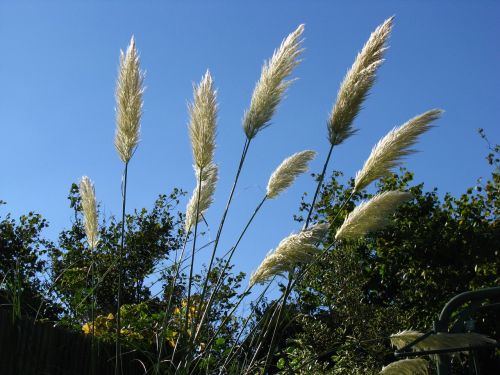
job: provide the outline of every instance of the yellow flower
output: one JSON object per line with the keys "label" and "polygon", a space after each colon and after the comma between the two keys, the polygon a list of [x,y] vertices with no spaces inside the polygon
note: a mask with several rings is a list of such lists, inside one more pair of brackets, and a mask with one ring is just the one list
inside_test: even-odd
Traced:
{"label": "yellow flower", "polygon": [[114,319],[114,315],[111,313],[109,313],[107,317],[108,320],[113,320]]}
{"label": "yellow flower", "polygon": [[179,308],[177,307],[176,307],[173,312],[175,315],[179,315],[181,312]]}
{"label": "yellow flower", "polygon": [[85,323],[82,327],[82,332],[83,330],[84,334],[90,334],[91,332],[91,325],[90,325],[87,323]]}
{"label": "yellow flower", "polygon": [[175,346],[175,340],[173,339],[169,339],[167,340],[169,344],[173,349]]}

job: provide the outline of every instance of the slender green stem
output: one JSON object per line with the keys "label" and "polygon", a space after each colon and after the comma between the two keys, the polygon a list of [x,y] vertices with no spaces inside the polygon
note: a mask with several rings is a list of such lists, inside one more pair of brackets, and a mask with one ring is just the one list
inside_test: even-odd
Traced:
{"label": "slender green stem", "polygon": [[[265,317],[264,321],[262,325],[262,329],[258,332],[258,336],[254,333],[249,345],[250,349],[254,344],[254,342],[258,343],[250,362],[245,373],[250,373],[252,366],[256,359],[265,340],[263,339],[267,338],[269,331],[271,322],[272,322],[278,311],[277,305],[281,303],[283,296],[282,294],[279,299],[273,302],[269,307],[265,313]],[[269,283],[270,285],[274,279]]]}
{"label": "slender green stem", "polygon": [[176,259],[175,264],[174,262],[175,271],[170,290],[167,303],[165,310],[165,313],[160,331],[159,345],[157,361],[157,367],[160,368],[161,357],[163,348],[164,334],[168,329],[169,322],[167,322],[167,318],[170,310],[172,298],[175,291],[176,284],[179,273],[181,263],[184,256],[188,238],[189,238],[189,230],[185,235],[183,243],[181,254],[179,260]]}
{"label": "slender green stem", "polygon": [[[192,251],[191,257],[190,270],[188,282],[188,289],[186,309],[185,318],[185,332],[188,333],[189,319],[190,306],[191,298],[191,292],[193,277],[194,264],[195,258],[198,223],[199,213],[200,215],[199,208],[200,200],[202,188],[202,180],[203,168],[200,168],[199,172],[198,187],[197,201],[196,208],[196,216],[195,214],[196,219],[194,225],[194,233]],[[186,361],[187,364],[187,358]]]}
{"label": "slender green stem", "polygon": [[[212,269],[215,256],[216,252],[219,242],[221,234],[225,221],[237,184],[246,156],[248,149],[250,145],[251,139],[246,138],[245,141],[240,160],[237,171],[230,194],[222,217],[219,226],[216,236],[213,250],[211,256],[210,262],[207,271],[207,275],[209,275]],[[203,300],[207,291],[208,283],[208,277],[206,277],[204,281],[202,292],[200,297],[200,301],[204,301]]]}
{"label": "slender green stem", "polygon": [[91,374],[93,375],[95,372],[95,312],[96,304],[95,281],[95,252],[93,248],[91,248],[91,279],[92,291],[91,314],[92,326],[91,349]]}
{"label": "slender green stem", "polygon": [[268,283],[257,299],[255,303],[252,308],[252,309],[241,328],[240,331],[235,339],[234,343],[231,348],[221,368],[222,369],[224,369],[229,362],[231,361],[233,354],[233,352],[236,353],[235,351],[237,343],[238,343],[240,338],[243,334],[246,327],[250,321],[253,315],[258,307],[260,302],[271,285],[271,283]]}
{"label": "slender green stem", "polygon": [[313,214],[315,204],[318,196],[325,176],[326,170],[330,160],[333,151],[334,145],[332,144],[330,148],[321,173],[319,177],[318,183],[316,189],[311,205],[308,212],[308,215],[305,222],[304,229],[307,229],[308,226],[312,217],[312,212]]}
{"label": "slender green stem", "polygon": [[[264,374],[267,369],[269,362],[269,360],[274,351],[274,345],[276,337],[277,330],[280,323],[281,318],[286,301],[292,289],[291,286],[295,271],[293,269],[289,274],[288,283],[283,296],[283,301],[279,304],[277,317],[275,322],[273,332],[270,343],[268,353],[267,352],[264,368]],[[272,319],[271,322],[272,324]]]}
{"label": "slender green stem", "polygon": [[[293,269],[289,274],[289,280],[283,296],[284,296],[283,301],[279,306],[278,316],[277,317],[271,340],[271,342],[266,359],[264,369],[264,373],[267,369],[269,359],[272,354],[274,350],[274,343],[278,325],[281,318],[282,312],[286,304],[287,299],[291,292],[293,278],[295,274]],[[307,229],[312,218],[312,214],[314,210],[317,198],[318,198],[326,172],[329,163],[333,152],[334,144],[331,144],[327,157],[324,163],[322,171],[319,177],[314,196],[313,197],[303,229],[303,231]]]}
{"label": "slender green stem", "polygon": [[[203,285],[202,292],[200,296],[200,306],[204,299],[207,292],[209,277],[211,271],[213,267],[215,257],[217,249],[225,222],[232,200],[239,178],[251,141],[251,139],[246,138],[245,141],[237,171],[230,194],[224,211],[222,216],[216,236],[207,272]],[[188,365],[189,361],[186,357],[185,367],[189,366]]]}
{"label": "slender green stem", "polygon": [[230,266],[231,260],[237,248],[253,220],[267,199],[267,195],[265,195],[255,209],[236,242],[229,252],[229,256],[225,263],[220,275],[215,285],[216,285],[205,307],[202,315],[197,326],[196,334],[194,335],[193,342],[194,343],[200,332],[204,321],[206,317],[210,313],[210,309],[215,297],[217,293],[220,289],[224,281],[225,273]]}
{"label": "slender green stem", "polygon": [[[331,245],[323,249],[320,254],[307,265],[307,267],[300,271],[295,279],[293,279],[294,274],[289,277],[289,282],[285,291],[284,295],[284,299],[280,307],[280,313],[286,301],[286,300],[296,284],[300,282],[304,278],[308,271],[326,255],[329,250],[333,247],[334,243],[331,244]],[[333,219],[334,220],[339,216],[345,206],[352,198],[355,192],[354,189],[347,199],[343,203],[339,209],[337,213]],[[266,358],[266,364],[265,369],[267,368],[267,364],[269,355],[273,353],[268,353],[268,356]],[[280,315],[279,314],[276,325],[278,324],[280,319]],[[270,352],[273,345],[271,343]],[[276,333],[276,326],[275,331]]]}
{"label": "slender green stem", "polygon": [[122,274],[122,260],[124,248],[125,232],[125,218],[127,185],[128,165],[126,161],[124,169],[123,181],[122,190],[122,211],[121,234],[121,243],[119,248],[117,269],[118,267],[117,294],[117,307],[116,334],[116,340],[115,338],[116,349],[115,356],[116,354],[115,365],[115,375],[119,375],[121,372],[121,345],[120,341],[121,327],[121,314],[120,310],[121,308]]}

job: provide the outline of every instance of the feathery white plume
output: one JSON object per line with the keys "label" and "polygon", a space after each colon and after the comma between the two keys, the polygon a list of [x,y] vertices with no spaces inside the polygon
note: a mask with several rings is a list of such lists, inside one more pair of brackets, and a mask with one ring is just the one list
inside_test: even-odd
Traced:
{"label": "feathery white plume", "polygon": [[317,224],[307,229],[295,234],[290,235],[281,241],[276,249],[268,253],[262,263],[252,275],[250,279],[250,285],[257,283],[263,283],[273,276],[277,275],[281,275],[286,272],[291,270],[297,263],[309,263],[318,251],[318,245],[328,233],[329,227],[328,223],[321,224]]}
{"label": "feathery white plume", "polygon": [[[187,205],[185,223],[184,227],[187,233],[191,228],[191,227],[201,220],[203,213],[209,208],[212,203],[218,177],[218,169],[216,164],[212,163],[203,168],[201,178],[201,187],[199,186],[200,175],[199,177],[200,170],[195,166],[195,171],[198,183]],[[197,211],[198,199],[198,194],[200,194],[198,210]],[[202,191],[199,193],[200,187]]]}
{"label": "feathery white plume", "polygon": [[[488,344],[495,345],[497,341],[481,334],[473,332],[469,332],[467,333],[442,333],[432,334],[416,344],[414,347],[419,350],[433,350],[458,348]],[[424,334],[416,331],[407,330],[396,333],[390,336],[391,344],[399,350]]]}
{"label": "feathery white plume", "polygon": [[290,34],[282,42],[280,46],[274,53],[271,59],[263,64],[260,80],[257,83],[252,96],[250,107],[244,114],[243,125],[245,133],[248,139],[254,138],[257,133],[268,125],[278,105],[287,89],[293,81],[291,80],[285,80],[291,73],[295,66],[299,64],[299,57],[302,52],[301,45],[302,41],[300,38],[304,30],[304,25],[300,25],[295,31]]}
{"label": "feathery white plume", "polygon": [[201,169],[205,167],[213,161],[215,146],[216,123],[217,115],[217,93],[213,86],[213,80],[208,70],[198,86],[194,85],[193,94],[194,98],[193,102],[188,105],[190,116],[190,121],[189,128],[192,147],[193,157],[196,166]]}
{"label": "feathery white plume", "polygon": [[116,123],[115,146],[121,160],[126,164],[130,160],[139,142],[140,122],[143,103],[142,98],[144,90],[143,83],[144,74],[140,69],[139,57],[133,36],[125,54],[120,50],[120,62],[119,73],[116,90],[116,99],[117,103],[116,112]]}
{"label": "feathery white plume", "polygon": [[329,117],[327,124],[329,135],[329,140],[332,145],[338,145],[357,131],[352,128],[352,123],[359,112],[362,104],[375,81],[377,69],[384,62],[383,57],[387,40],[390,34],[393,24],[394,16],[381,23],[371,35],[343,80],[337,95],[337,99]]}
{"label": "feathery white plume", "polygon": [[98,243],[98,223],[96,203],[95,192],[94,186],[89,177],[83,176],[81,180],[79,185],[79,189],[84,218],[84,226],[88,244],[90,249],[95,249]]}
{"label": "feathery white plume", "polygon": [[431,128],[431,123],[440,117],[442,110],[434,109],[413,118],[399,127],[393,129],[374,146],[369,157],[364,164],[363,168],[356,173],[354,190],[359,191],[368,185],[373,181],[389,173],[390,169],[400,164],[400,159],[414,152],[410,147],[416,142],[418,136]]}
{"label": "feathery white plume", "polygon": [[276,275],[282,275],[288,271],[290,271],[290,266],[289,264],[283,255],[274,253],[272,249],[266,256],[262,262],[257,269],[251,276],[249,284],[251,286],[257,283],[263,283],[271,278]]}
{"label": "feathery white plume", "polygon": [[428,361],[421,359],[404,359],[392,363],[387,366],[383,367],[381,372],[378,374],[383,375],[428,375]]}
{"label": "feathery white plume", "polygon": [[267,198],[272,199],[278,196],[282,192],[292,185],[295,179],[302,173],[306,172],[308,168],[308,162],[315,158],[316,152],[309,150],[296,153],[284,160],[273,173],[270,178],[267,187]]}
{"label": "feathery white plume", "polygon": [[399,205],[412,198],[411,194],[407,192],[393,191],[388,191],[376,195],[369,200],[361,203],[348,214],[343,223],[337,231],[335,237],[336,240],[355,239],[361,237],[367,233],[379,230],[386,226],[390,221],[390,217]]}

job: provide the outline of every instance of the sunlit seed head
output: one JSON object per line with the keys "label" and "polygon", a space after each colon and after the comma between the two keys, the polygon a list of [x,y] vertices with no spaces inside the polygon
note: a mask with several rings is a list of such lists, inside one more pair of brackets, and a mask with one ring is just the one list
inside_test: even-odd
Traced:
{"label": "sunlit seed head", "polygon": [[292,155],[283,161],[273,173],[270,178],[267,187],[267,197],[271,199],[276,197],[292,185],[296,178],[301,174],[307,171],[309,162],[315,157],[316,153],[310,150],[306,150]]}
{"label": "sunlit seed head", "polygon": [[84,226],[88,244],[90,249],[95,249],[98,243],[99,238],[98,233],[98,221],[96,204],[95,191],[94,186],[90,179],[85,175],[81,180],[79,185],[79,189],[81,200],[82,207],[84,218]]}
{"label": "sunlit seed head", "polygon": [[204,168],[213,161],[215,147],[216,125],[218,107],[217,104],[217,93],[214,87],[212,78],[209,71],[203,76],[199,85],[194,85],[193,102],[188,105],[190,120],[189,129],[191,141],[194,163],[200,169]]}
{"label": "sunlit seed head", "polygon": [[360,191],[375,180],[389,173],[392,168],[401,164],[401,159],[406,156],[414,152],[411,148],[416,142],[419,136],[428,130],[432,127],[431,123],[439,118],[443,111],[438,109],[434,109],[413,118],[404,124],[392,130],[375,145],[361,170],[356,173],[354,191]]}
{"label": "sunlit seed head", "polygon": [[144,75],[140,68],[139,56],[135,44],[133,36],[125,53],[121,50],[119,71],[116,89],[116,122],[115,145],[116,149],[121,160],[125,163],[129,162],[139,142],[140,132],[140,122],[142,114],[143,100],[142,100],[144,88],[143,83]]}
{"label": "sunlit seed head", "polygon": [[346,75],[342,83],[338,92],[336,101],[330,113],[327,124],[330,143],[333,145],[339,145],[356,132],[352,125],[354,120],[360,111],[363,103],[375,81],[377,71],[379,67],[383,62],[384,51],[387,49],[386,44],[392,29],[394,17],[391,17],[378,27],[371,35],[361,51],[357,56],[352,66]]}
{"label": "sunlit seed head", "polygon": [[293,81],[286,79],[300,62],[299,57],[302,52],[301,44],[302,42],[301,36],[304,30],[304,25],[300,25],[297,29],[285,38],[278,49],[274,53],[272,57],[262,68],[261,76],[255,87],[252,97],[249,109],[244,113],[243,125],[245,133],[248,139],[254,138],[259,131],[268,126],[270,121],[287,89]]}

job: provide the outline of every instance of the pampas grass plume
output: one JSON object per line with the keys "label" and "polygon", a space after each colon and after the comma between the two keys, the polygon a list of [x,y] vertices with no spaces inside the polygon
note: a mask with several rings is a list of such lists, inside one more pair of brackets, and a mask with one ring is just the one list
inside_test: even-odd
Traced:
{"label": "pampas grass plume", "polygon": [[199,85],[194,85],[194,99],[193,103],[188,104],[188,108],[190,115],[190,122],[189,127],[193,156],[195,164],[199,169],[203,169],[213,161],[215,146],[216,123],[217,115],[217,93],[213,86],[213,81],[209,71],[203,76]]}
{"label": "pampas grass plume", "polygon": [[[192,226],[201,220],[202,215],[210,206],[213,202],[213,198],[218,178],[218,168],[216,164],[212,163],[202,169],[201,182],[201,186],[199,185],[200,177],[200,171],[195,165],[195,171],[198,183],[187,205],[185,223],[184,227],[186,232],[190,230]],[[200,194],[199,205],[197,209],[198,201],[198,194]],[[201,192],[199,193],[200,188]]]}
{"label": "pampas grass plume", "polygon": [[357,131],[351,126],[355,118],[359,112],[362,104],[375,81],[376,73],[378,68],[383,62],[383,56],[386,49],[385,45],[392,29],[394,17],[391,17],[378,27],[371,35],[361,51],[357,56],[351,68],[346,75],[341,85],[337,95],[337,99],[331,112],[327,123],[329,135],[329,140],[332,145],[338,145]]}
{"label": "pampas grass plume", "polygon": [[270,278],[276,275],[281,275],[289,271],[298,263],[307,263],[311,261],[318,251],[317,246],[326,235],[329,229],[329,224],[325,223],[321,223],[295,234],[290,235],[281,241],[276,249],[268,253],[262,263],[252,275],[250,279],[250,286],[259,283],[264,283]]}
{"label": "pampas grass plume", "polygon": [[399,205],[412,198],[411,194],[407,192],[393,191],[388,191],[376,195],[369,200],[360,204],[352,211],[348,215],[341,226],[336,232],[335,239],[339,240],[356,239],[362,237],[367,233],[379,230],[383,228],[389,223],[390,217]]}
{"label": "pampas grass plume", "polygon": [[392,130],[375,145],[361,170],[357,172],[355,179],[355,185],[354,190],[358,192],[375,180],[389,173],[390,169],[400,164],[402,158],[414,152],[410,147],[417,141],[417,137],[432,127],[431,123],[439,118],[443,111],[439,109],[434,109],[413,118],[404,124]]}
{"label": "pampas grass plume", "polygon": [[428,375],[428,361],[421,359],[404,359],[392,363],[387,366],[383,367],[382,371],[378,374],[383,375]]}
{"label": "pampas grass plume", "polygon": [[98,223],[96,203],[95,192],[94,186],[89,177],[85,176],[80,180],[79,189],[84,218],[84,226],[88,244],[90,249],[95,249],[98,243]]}
{"label": "pampas grass plume", "polygon": [[309,150],[296,153],[284,160],[273,173],[270,178],[267,187],[267,198],[274,199],[282,192],[292,185],[296,178],[302,173],[306,172],[308,168],[308,163],[316,156],[316,152]]}
{"label": "pampas grass plume", "polygon": [[124,163],[128,163],[132,156],[139,142],[140,122],[143,103],[142,98],[144,89],[143,84],[144,73],[140,70],[139,56],[135,44],[134,37],[132,37],[126,53],[120,52],[120,60],[119,73],[116,90],[116,99],[117,103],[116,112],[116,121],[117,125],[115,137],[115,146],[120,158]]}
{"label": "pampas grass plume", "polygon": [[260,265],[257,269],[251,276],[249,284],[252,286],[257,283],[263,283],[271,278],[276,275],[281,275],[290,270],[289,264],[283,255],[275,253],[271,250],[266,256]]}
{"label": "pampas grass plume", "polygon": [[285,80],[291,73],[295,66],[299,64],[299,57],[302,52],[301,46],[302,40],[300,38],[304,30],[304,25],[300,25],[297,29],[285,38],[278,49],[274,53],[271,59],[263,65],[260,79],[257,83],[253,93],[249,109],[244,113],[243,125],[245,133],[248,139],[254,138],[259,131],[268,126],[271,119],[278,105],[287,89],[293,81],[291,80]]}

